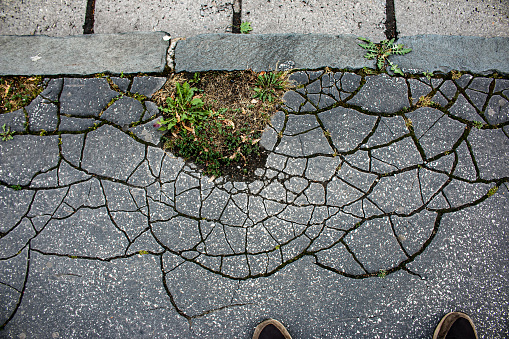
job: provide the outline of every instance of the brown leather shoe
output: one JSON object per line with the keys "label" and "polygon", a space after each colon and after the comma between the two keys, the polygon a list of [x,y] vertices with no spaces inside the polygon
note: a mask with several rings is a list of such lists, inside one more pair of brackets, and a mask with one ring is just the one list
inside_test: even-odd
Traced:
{"label": "brown leather shoe", "polygon": [[474,324],[470,317],[464,313],[460,312],[451,312],[446,315],[442,318],[434,332],[433,339],[478,339]]}
{"label": "brown leather shoe", "polygon": [[264,321],[257,326],[253,335],[253,339],[291,339],[290,335],[284,326],[278,321],[273,319],[268,320]]}

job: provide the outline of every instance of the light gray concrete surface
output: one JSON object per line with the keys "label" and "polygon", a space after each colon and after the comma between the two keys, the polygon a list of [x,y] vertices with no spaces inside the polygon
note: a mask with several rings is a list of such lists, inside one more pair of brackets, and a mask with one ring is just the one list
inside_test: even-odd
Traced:
{"label": "light gray concrete surface", "polygon": [[361,68],[367,66],[372,66],[372,62],[363,58],[364,51],[357,45],[358,41],[355,36],[339,36],[315,34],[311,35],[299,34],[271,34],[255,35],[212,34],[193,37],[178,42],[175,50],[176,66],[176,72],[187,71],[191,72],[209,70],[237,70],[252,69],[256,71],[264,71],[275,70],[282,64],[287,64],[294,68],[317,68],[326,66],[341,68]]}
{"label": "light gray concrete surface", "polygon": [[452,70],[470,71],[476,73],[481,73],[495,71],[502,73],[509,73],[509,38],[501,37],[493,38],[449,36],[427,35],[415,36],[402,37],[397,41],[408,47],[412,48],[412,52],[402,56],[395,56],[390,58],[405,71],[415,72],[434,71],[448,72]]}
{"label": "light gray concrete surface", "polygon": [[149,73],[163,72],[166,64],[166,52],[170,42],[163,39],[168,35],[163,32],[134,32],[121,34],[99,34],[64,37],[32,36],[0,36],[0,75],[29,75],[38,74],[42,75],[71,74],[81,75],[108,72],[115,74],[144,72]]}
{"label": "light gray concrete surface", "polygon": [[95,33],[114,33],[136,31],[164,31],[169,33],[174,37],[186,37],[204,33],[224,33],[231,30],[233,10],[232,5],[233,1],[224,0],[206,1],[181,0],[171,1],[149,0],[145,1],[133,0],[118,0],[114,1],[96,1],[95,16]]}
{"label": "light gray concrete surface", "polygon": [[48,1],[46,0],[32,0],[28,1],[10,0],[2,0],[0,3],[0,35],[37,35],[41,34],[53,36],[61,36],[81,34],[83,31],[87,1],[59,0]]}
{"label": "light gray concrete surface", "polygon": [[378,40],[385,39],[385,0],[365,0],[361,1],[349,0],[344,1],[320,0],[298,1],[276,0],[243,0],[242,5],[242,21],[252,22],[253,33],[261,34],[274,33],[303,33],[340,34],[352,34]]}
{"label": "light gray concrete surface", "polygon": [[401,36],[408,36],[422,34],[456,35],[469,36],[494,37],[501,36],[509,37],[509,1],[505,0],[450,0],[446,1],[438,0],[395,0],[395,4],[397,29]]}

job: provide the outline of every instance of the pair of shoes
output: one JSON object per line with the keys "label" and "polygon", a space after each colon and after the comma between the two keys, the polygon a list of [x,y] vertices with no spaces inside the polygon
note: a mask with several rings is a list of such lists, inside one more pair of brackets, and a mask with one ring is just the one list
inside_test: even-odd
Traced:
{"label": "pair of shoes", "polygon": [[[461,312],[450,312],[442,318],[434,332],[433,339],[478,339],[478,337],[473,322],[469,316]],[[261,323],[257,326],[253,335],[253,339],[291,339],[290,335],[284,326],[278,321],[273,319],[269,319]]]}
{"label": "pair of shoes", "polygon": [[461,312],[451,312],[446,315],[442,318],[434,332],[433,339],[478,339],[478,337],[473,322],[469,316]]}
{"label": "pair of shoes", "polygon": [[268,320],[264,321],[257,326],[253,335],[253,339],[291,339],[290,335],[284,326],[278,321],[273,319]]}

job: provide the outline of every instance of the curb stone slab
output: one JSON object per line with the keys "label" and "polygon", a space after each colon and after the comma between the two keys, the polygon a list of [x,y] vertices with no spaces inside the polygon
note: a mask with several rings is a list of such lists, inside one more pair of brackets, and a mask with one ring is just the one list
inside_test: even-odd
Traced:
{"label": "curb stone slab", "polygon": [[[178,42],[175,51],[175,70],[191,72],[214,70],[224,70],[229,71],[251,69],[257,72],[261,71],[284,70],[293,68],[300,69],[312,69],[326,67],[345,69],[360,69],[364,67],[375,68],[375,62],[364,58],[365,50],[357,45],[361,42],[354,35],[290,34],[264,34],[258,35],[206,34],[189,38]],[[413,72],[436,71],[447,72],[453,70],[469,71],[478,74],[495,71],[504,74],[509,74],[509,38],[502,37],[492,38],[428,35],[401,37],[398,42],[412,48],[412,52],[402,56],[392,56],[391,59],[405,71]]]}
{"label": "curb stone slab", "polygon": [[466,71],[478,74],[482,74],[494,72],[505,74],[509,74],[509,37],[501,37],[491,38],[456,36],[428,35],[419,35],[417,36],[408,36],[399,38],[397,42],[405,45],[403,46],[412,48],[411,52],[402,56],[394,56],[390,58],[405,72],[423,72],[427,71],[447,73],[452,70]]}
{"label": "curb stone slab", "polygon": [[279,65],[289,63],[291,68],[318,68],[327,66],[335,68],[348,68],[355,69],[371,66],[371,62],[363,58],[364,51],[357,45],[358,41],[356,36],[342,35],[304,34],[251,34],[247,35],[233,34],[205,34],[182,40],[177,43],[175,52],[176,72],[184,71],[191,72],[210,70],[225,70],[229,71],[251,69],[255,71],[266,71],[277,70]]}
{"label": "curb stone slab", "polygon": [[[86,88],[78,110],[68,104],[40,111],[38,123],[31,133],[46,129],[48,135],[15,134],[12,140],[0,142],[0,183],[0,214],[4,214],[0,231],[0,294],[2,337],[102,337],[215,338],[222,337],[249,338],[256,323],[269,316],[283,320],[294,337],[376,337],[383,333],[392,338],[428,338],[442,315],[457,308],[475,315],[481,337],[506,336],[508,294],[501,293],[509,282],[505,273],[509,198],[509,80],[468,75],[452,80],[438,77],[411,79],[316,70],[292,73],[302,86],[286,94],[283,104],[264,133],[273,133],[262,145],[270,152],[265,167],[257,169],[253,182],[234,182],[223,177],[210,180],[193,165],[157,147],[147,129],[156,117],[151,99],[134,103],[119,100],[131,95],[110,87],[105,79],[58,80],[54,95],[59,98],[80,86]],[[102,114],[109,101],[96,99],[99,93],[115,98],[128,115]],[[411,98],[430,93],[441,99],[432,107],[420,107]],[[382,89],[395,88],[405,101],[381,105],[376,102],[393,99]],[[158,78],[128,79],[127,86],[158,83]],[[84,121],[68,130],[62,117]]]}
{"label": "curb stone slab", "polygon": [[[300,34],[205,34],[177,41],[175,48],[175,70],[191,72],[214,70],[245,70],[264,71],[298,69],[314,69],[325,67],[348,69],[375,68],[375,61],[364,59],[365,51],[359,47],[357,36],[347,35]],[[0,36],[0,75],[82,75],[106,72],[114,74],[129,73],[160,73],[164,71],[170,42],[164,39],[168,35],[163,32],[145,32],[145,33],[99,34],[59,38],[43,36]],[[404,70],[410,72],[438,71],[445,72],[452,70],[468,71],[479,74],[490,72],[509,74],[509,38],[491,38],[427,35],[402,37],[398,42],[412,48],[412,52],[403,56],[391,56],[392,60]],[[153,80],[154,86],[159,81]]]}
{"label": "curb stone slab", "polygon": [[104,34],[81,35],[64,37],[32,36],[0,36],[0,75],[83,75],[107,72],[112,74],[131,73],[160,73],[164,71],[166,64],[166,54],[170,42],[163,39],[167,34],[163,32],[138,32],[138,33]]}

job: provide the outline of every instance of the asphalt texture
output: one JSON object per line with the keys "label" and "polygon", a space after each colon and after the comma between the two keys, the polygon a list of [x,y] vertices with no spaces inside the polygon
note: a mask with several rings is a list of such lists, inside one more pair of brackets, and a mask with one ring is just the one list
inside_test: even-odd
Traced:
{"label": "asphalt texture", "polygon": [[[509,189],[509,7],[505,0],[403,0],[288,1],[284,0],[146,1],[120,0],[112,1],[0,1],[0,75],[47,75],[45,91],[23,109],[0,115],[0,123],[15,131],[14,139],[0,142],[0,338],[251,338],[255,325],[268,318],[280,319],[294,338],[430,338],[441,317],[451,311],[464,311],[472,317],[481,338],[509,338],[508,205]],[[269,152],[266,165],[256,171],[256,179],[246,183],[204,176],[194,165],[163,151],[158,145],[161,134],[154,126],[160,111],[149,97],[164,84],[163,71],[248,70],[264,71],[295,69],[290,77],[297,87],[285,93],[284,103],[264,131],[261,143]],[[376,64],[364,58],[357,36],[375,41],[396,38],[413,52],[391,58],[408,76],[360,75],[353,72]],[[249,35],[224,34],[239,31],[238,22],[250,22],[253,30]],[[451,78],[450,70],[464,70],[463,76]],[[82,76],[107,71],[108,78]],[[126,78],[119,75],[141,72],[146,75]],[[434,72],[432,78],[418,77],[426,72]]]}
{"label": "asphalt texture", "polygon": [[390,77],[386,75],[362,76],[348,72],[316,70],[292,72],[290,78],[297,87],[284,95],[284,103],[263,133],[261,144],[270,151],[265,168],[258,168],[253,182],[233,182],[224,178],[208,179],[195,166],[157,148],[161,134],[153,125],[159,113],[155,103],[133,94],[138,93],[149,97],[164,84],[164,77],[110,78],[115,88],[104,78],[48,78],[46,89],[26,108],[0,116],[0,125],[6,124],[17,133],[12,140],[0,142],[0,213],[2,218],[0,245],[0,336],[7,338],[226,338],[250,338],[256,324],[269,317],[281,320],[295,338],[429,338],[442,315],[458,309],[471,315],[482,338],[508,337],[507,247],[509,159],[509,80],[465,74],[458,79]]}

